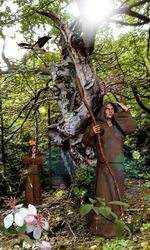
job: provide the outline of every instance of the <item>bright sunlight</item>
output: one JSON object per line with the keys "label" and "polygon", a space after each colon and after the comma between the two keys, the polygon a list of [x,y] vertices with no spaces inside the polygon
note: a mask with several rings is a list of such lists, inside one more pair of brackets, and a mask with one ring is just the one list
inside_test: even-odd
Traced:
{"label": "bright sunlight", "polygon": [[95,22],[104,18],[108,13],[110,9],[110,0],[87,0],[87,4],[85,9],[84,12],[85,16],[87,17],[89,21],[93,21]]}
{"label": "bright sunlight", "polygon": [[[99,21],[104,18],[104,17],[108,15],[108,13],[111,9],[112,6],[111,5],[110,0],[86,0],[86,6],[84,6],[84,13],[82,13],[86,19],[90,22],[95,22]],[[76,2],[69,4],[67,8],[67,9],[69,13],[73,13],[71,14],[76,17],[79,16],[79,11]]]}

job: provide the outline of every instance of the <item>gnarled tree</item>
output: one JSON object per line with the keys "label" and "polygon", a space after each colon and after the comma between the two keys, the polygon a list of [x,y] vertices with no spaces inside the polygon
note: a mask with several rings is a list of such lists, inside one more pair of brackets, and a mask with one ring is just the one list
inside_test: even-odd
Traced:
{"label": "gnarled tree", "polygon": [[[55,143],[62,146],[67,145],[68,148],[74,160],[78,162],[84,161],[81,153],[84,147],[81,143],[84,123],[89,117],[89,112],[80,98],[79,91],[77,87],[77,78],[81,85],[84,96],[89,106],[96,114],[97,107],[101,106],[103,95],[109,92],[115,92],[115,87],[110,88],[116,83],[112,82],[112,85],[107,88],[105,84],[98,78],[95,70],[92,64],[91,56],[94,49],[95,38],[99,25],[105,22],[114,22],[122,25],[139,26],[149,23],[150,19],[148,16],[150,0],[144,1],[138,1],[135,3],[130,4],[130,1],[121,2],[119,7],[110,11],[106,17],[94,23],[90,22],[87,18],[85,12],[86,0],[76,0],[81,15],[71,24],[64,23],[59,17],[49,10],[49,11],[43,10],[36,10],[37,13],[53,20],[60,32],[60,43],[62,55],[62,61],[59,65],[53,64],[50,69],[51,75],[54,83],[53,87],[54,93],[58,100],[58,104],[63,117],[62,121],[52,125],[49,128],[49,135]],[[128,17],[131,17],[130,22],[128,21]]]}

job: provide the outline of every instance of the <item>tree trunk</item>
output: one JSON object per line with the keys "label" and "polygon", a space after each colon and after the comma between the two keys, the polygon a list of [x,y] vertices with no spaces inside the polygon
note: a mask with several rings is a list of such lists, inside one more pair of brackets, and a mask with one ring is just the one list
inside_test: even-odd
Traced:
{"label": "tree trunk", "polygon": [[1,153],[0,153],[2,157],[1,156],[2,162],[2,170],[3,176],[4,180],[3,178],[3,182],[4,192],[3,190],[4,195],[7,195],[7,186],[5,178],[6,174],[6,156],[5,152],[4,137],[4,130],[3,115],[2,100],[1,95],[0,98],[0,113],[1,127],[0,125],[1,129]]}
{"label": "tree trunk", "polygon": [[[48,164],[49,178],[49,188],[53,187],[52,186],[52,182],[51,169],[51,139],[49,136],[48,145]],[[48,111],[47,109],[48,113],[47,111],[48,117],[48,129],[51,123],[51,114],[50,105],[50,101],[48,104]]]}
{"label": "tree trunk", "polygon": [[63,119],[56,124],[51,124],[49,127],[49,135],[52,141],[56,144],[63,147],[65,149],[66,147],[75,162],[78,164],[85,161],[85,157],[86,148],[82,145],[83,127],[89,118],[89,113],[85,106],[82,102],[80,98],[79,91],[77,87],[77,80],[78,78],[84,91],[84,95],[87,102],[90,107],[94,110],[95,106],[99,106],[99,100],[102,95],[102,91],[100,87],[101,82],[97,79],[96,73],[91,63],[90,58],[89,48],[84,40],[85,37],[88,30],[84,31],[84,35],[81,36],[82,30],[76,31],[78,27],[78,24],[74,26],[70,26],[70,28],[59,19],[54,13],[41,10],[37,12],[52,19],[60,30],[61,34],[61,38],[62,54],[63,58],[61,64],[55,64],[51,65],[50,70],[53,82],[53,91],[62,115]]}

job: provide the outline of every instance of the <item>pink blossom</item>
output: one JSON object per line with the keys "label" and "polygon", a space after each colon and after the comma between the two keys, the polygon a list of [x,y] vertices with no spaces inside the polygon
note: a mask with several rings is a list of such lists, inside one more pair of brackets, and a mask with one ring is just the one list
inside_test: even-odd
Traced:
{"label": "pink blossom", "polygon": [[29,233],[33,232],[33,236],[35,239],[39,239],[41,237],[42,231],[43,229],[48,230],[49,226],[48,221],[42,216],[44,215],[38,214],[37,215],[37,211],[36,208],[32,205],[30,204],[28,207],[29,215],[28,213],[25,219],[26,225],[26,232]]}
{"label": "pink blossom", "polygon": [[[4,214],[8,214],[4,219],[4,225],[7,230],[12,224],[13,224],[20,227],[24,225],[26,222],[26,232],[29,233],[33,232],[33,236],[35,239],[39,239],[41,236],[43,228],[44,230],[48,230],[49,226],[49,225],[48,221],[44,218],[42,214],[38,214],[37,211],[36,207],[30,204],[29,203],[28,209],[22,207],[22,204],[18,205],[14,205],[16,204],[16,199],[11,197],[11,198],[9,201],[9,205],[12,209],[9,210],[4,213]],[[46,248],[49,249],[51,248]]]}
{"label": "pink blossom", "polygon": [[4,226],[7,230],[14,222],[15,225],[20,227],[23,226],[24,222],[24,219],[26,215],[28,212],[26,208],[22,208],[22,204],[16,205],[16,198],[11,197],[8,201],[8,206],[12,208],[8,210],[3,214],[8,214],[4,219]]}
{"label": "pink blossom", "polygon": [[45,241],[42,241],[42,243],[40,245],[41,250],[51,250],[51,246],[49,242]]}
{"label": "pink blossom", "polygon": [[16,198],[15,197],[11,197],[8,199],[7,206],[13,209],[16,207]]}
{"label": "pink blossom", "polygon": [[67,186],[63,183],[61,183],[59,187],[61,188],[59,189],[65,189],[66,187]]}

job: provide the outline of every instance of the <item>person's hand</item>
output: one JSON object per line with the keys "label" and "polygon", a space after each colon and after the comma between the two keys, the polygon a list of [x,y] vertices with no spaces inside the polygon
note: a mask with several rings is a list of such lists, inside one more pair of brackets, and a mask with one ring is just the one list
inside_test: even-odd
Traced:
{"label": "person's hand", "polygon": [[35,159],[35,153],[32,153],[32,154],[31,158],[34,159]]}
{"label": "person's hand", "polygon": [[118,102],[116,103],[125,111],[129,110],[128,109],[128,108],[125,104]]}
{"label": "person's hand", "polygon": [[94,125],[92,128],[92,134],[99,134],[101,130],[101,129],[100,125]]}

